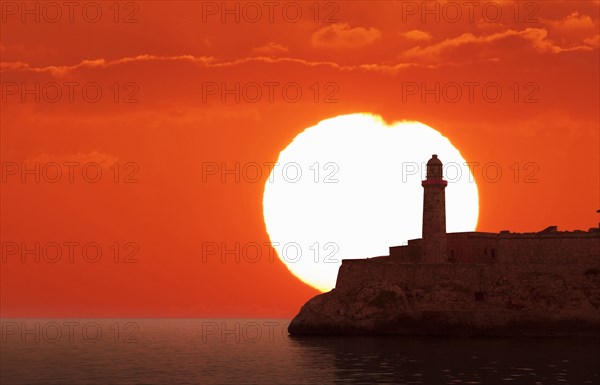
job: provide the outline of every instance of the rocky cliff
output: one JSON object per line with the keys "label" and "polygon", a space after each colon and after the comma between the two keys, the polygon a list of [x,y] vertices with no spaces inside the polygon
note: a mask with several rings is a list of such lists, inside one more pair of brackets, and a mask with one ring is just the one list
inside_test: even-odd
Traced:
{"label": "rocky cliff", "polygon": [[589,263],[571,265],[567,263],[550,266],[541,264],[434,264],[400,263],[391,256],[359,260],[344,260],[339,272],[335,290],[314,297],[308,301],[289,325],[290,335],[331,334],[495,335],[579,335],[600,336],[600,254]]}

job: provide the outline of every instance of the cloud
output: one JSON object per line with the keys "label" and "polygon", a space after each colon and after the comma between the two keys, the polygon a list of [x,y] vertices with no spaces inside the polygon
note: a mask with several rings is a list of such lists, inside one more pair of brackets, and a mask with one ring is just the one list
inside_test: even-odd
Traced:
{"label": "cloud", "polygon": [[564,18],[560,20],[544,20],[545,23],[550,25],[561,30],[567,30],[571,31],[576,30],[592,30],[596,29],[594,22],[590,16],[586,15],[581,15],[576,11],[568,15]]}
{"label": "cloud", "polygon": [[311,61],[299,58],[289,57],[281,57],[277,58],[268,56],[247,57],[231,61],[219,61],[213,57],[196,57],[191,55],[167,56],[145,55],[126,57],[114,60],[99,59],[85,60],[73,65],[36,67],[24,62],[0,62],[0,72],[7,72],[11,71],[22,72],[46,73],[56,77],[65,76],[72,72],[84,69],[100,69],[140,62],[191,62],[206,68],[219,68],[239,66],[248,63],[261,63],[270,64],[291,63],[311,67],[325,66],[342,71],[352,71],[361,70],[371,72],[394,74],[403,69],[416,66],[416,63],[406,62],[388,64],[368,63],[353,65],[343,65],[330,61]]}
{"label": "cloud", "polygon": [[575,43],[568,46],[562,46],[555,43],[551,40],[547,39],[548,33],[545,29],[535,28],[530,28],[516,33],[515,35],[520,36],[529,41],[536,50],[541,53],[556,53],[579,51],[590,51],[595,49],[595,47],[585,44],[586,43],[580,44]]}
{"label": "cloud", "polygon": [[266,44],[258,47],[253,47],[253,52],[265,54],[271,54],[288,52],[289,51],[288,47],[285,46],[281,44],[273,42],[270,42]]}
{"label": "cloud", "polygon": [[[448,66],[456,67],[468,63],[495,62],[501,61],[498,57],[482,58],[465,62],[464,60],[457,61],[447,60],[436,63],[426,63],[406,60],[395,63],[361,63],[353,65],[344,65],[331,61],[312,61],[300,58],[288,57],[259,56],[247,57],[229,61],[220,61],[212,57],[197,57],[190,55],[169,56],[139,55],[134,57],[126,57],[110,61],[105,59],[85,60],[77,64],[64,66],[54,66],[36,67],[23,62],[0,62],[0,72],[22,72],[45,73],[55,77],[66,76],[71,73],[84,69],[100,69],[131,64],[138,62],[190,62],[205,68],[223,68],[241,66],[250,63],[262,63],[267,65],[288,64],[295,64],[308,67],[326,67],[341,71],[360,71],[390,75],[394,75],[410,68],[420,67],[433,68]],[[595,43],[598,44],[597,36]]]}
{"label": "cloud", "polygon": [[311,43],[314,47],[323,48],[351,48],[360,47],[371,44],[381,38],[381,31],[375,28],[368,28],[358,27],[352,28],[346,23],[337,23],[322,28],[313,33],[311,39]]}
{"label": "cloud", "polygon": [[437,59],[443,54],[457,48],[470,44],[487,44],[511,37],[516,37],[521,38],[529,42],[536,51],[542,53],[557,53],[573,51],[590,51],[594,49],[594,45],[585,44],[573,45],[565,47],[556,44],[547,38],[548,34],[547,30],[540,28],[529,28],[519,31],[511,29],[496,33],[485,35],[477,36],[471,33],[465,33],[457,37],[447,39],[441,42],[426,47],[416,46],[404,52],[403,56],[407,58],[414,58]]}
{"label": "cloud", "polygon": [[559,40],[563,45],[567,44],[572,46],[578,44],[589,47],[596,48],[599,46],[598,37],[598,26],[590,16],[580,14],[577,12],[572,12],[572,13],[559,20],[542,20],[548,27],[552,36]]}
{"label": "cloud", "polygon": [[430,33],[424,31],[418,30],[413,30],[402,33],[401,35],[407,39],[417,41],[427,41],[431,39],[432,37]]}
{"label": "cloud", "polygon": [[196,57],[192,55],[164,56],[149,55],[145,54],[132,57],[126,57],[119,59],[110,61],[103,58],[88,60],[84,60],[79,63],[74,65],[58,66],[33,67],[27,63],[19,61],[15,62],[0,62],[0,72],[9,71],[24,71],[45,73],[49,73],[56,76],[64,75],[75,70],[86,68],[105,68],[113,66],[135,62],[152,61],[189,61],[206,65],[216,60],[212,57]]}
{"label": "cloud", "polygon": [[598,34],[592,37],[584,39],[584,44],[588,45],[588,46],[596,48],[600,47],[600,35]]}
{"label": "cloud", "polygon": [[82,165],[88,163],[94,163],[98,164],[104,168],[108,168],[109,167],[119,160],[119,158],[113,155],[94,150],[90,152],[82,152],[66,154],[45,153],[47,152],[40,153],[34,156],[27,157],[24,161],[33,163],[37,162],[42,163],[49,163],[53,162],[61,164],[68,162],[78,162]]}

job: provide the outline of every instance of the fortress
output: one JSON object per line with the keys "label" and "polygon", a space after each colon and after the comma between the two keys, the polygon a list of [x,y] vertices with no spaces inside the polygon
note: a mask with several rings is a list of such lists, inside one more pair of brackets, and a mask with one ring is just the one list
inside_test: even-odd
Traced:
{"label": "fortress", "polygon": [[424,190],[422,239],[409,240],[407,245],[390,247],[389,255],[375,258],[342,260],[335,289],[315,297],[306,303],[287,329],[293,335],[320,334],[375,334],[526,335],[587,335],[600,336],[600,226],[586,231],[558,231],[555,225],[534,233],[512,233],[504,230],[499,233],[476,232],[446,233],[445,190],[447,183],[443,178],[443,163],[434,154],[427,164],[426,179],[421,182]]}
{"label": "fortress", "polygon": [[455,263],[526,264],[535,263],[553,265],[591,263],[595,255],[597,263],[600,256],[600,228],[591,228],[587,231],[559,232],[556,226],[550,226],[538,233],[511,233],[505,230],[498,233],[476,232],[446,233],[445,206],[445,190],[447,183],[443,178],[441,161],[434,154],[427,164],[427,177],[422,183],[424,194],[422,239],[410,240],[407,246],[390,247],[390,257],[399,262],[408,263]]}

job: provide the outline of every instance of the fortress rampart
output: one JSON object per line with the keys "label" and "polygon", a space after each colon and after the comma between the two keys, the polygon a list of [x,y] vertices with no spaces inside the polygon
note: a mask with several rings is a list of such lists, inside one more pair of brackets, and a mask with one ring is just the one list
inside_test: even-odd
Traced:
{"label": "fortress rampart", "polygon": [[363,260],[345,260],[340,269],[335,291],[344,292],[357,292],[374,285],[397,287],[402,290],[404,299],[415,312],[432,311],[513,311],[550,312],[554,315],[564,317],[594,314],[600,323],[600,256],[596,256],[595,262],[591,264],[536,265],[534,270],[530,264],[402,264],[395,262],[390,256]]}
{"label": "fortress rampart", "polygon": [[[506,231],[498,233],[471,232],[457,233],[448,233],[446,253],[449,263],[532,264],[549,264],[553,265],[576,264],[589,264],[600,259],[600,232],[596,227],[587,232],[581,231],[564,232],[556,231],[556,227],[552,226],[545,230],[537,233],[510,233]],[[395,262],[402,263],[420,263],[422,239],[409,240],[408,245],[390,247],[390,255]]]}

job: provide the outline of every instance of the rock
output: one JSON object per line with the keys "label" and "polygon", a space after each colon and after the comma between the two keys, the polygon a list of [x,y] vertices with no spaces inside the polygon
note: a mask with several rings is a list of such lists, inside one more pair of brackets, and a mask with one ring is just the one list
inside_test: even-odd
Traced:
{"label": "rock", "polygon": [[382,283],[375,283],[363,287],[359,290],[352,291],[334,290],[317,296],[307,302],[302,308],[299,314],[294,318],[289,327],[291,334],[369,333],[373,334],[385,333],[388,325],[392,324],[402,317],[410,317],[411,311],[406,296],[399,286]]}
{"label": "rock", "polygon": [[[360,262],[354,261],[341,269],[337,289],[318,295],[307,302],[290,324],[288,330],[291,335],[405,334],[410,335],[483,335],[487,336],[572,335],[600,337],[600,274],[593,268],[583,270],[576,266],[559,270],[549,267],[534,266],[452,265],[425,266],[421,264],[392,264],[375,260]],[[360,270],[369,275],[367,280],[356,274]]]}

